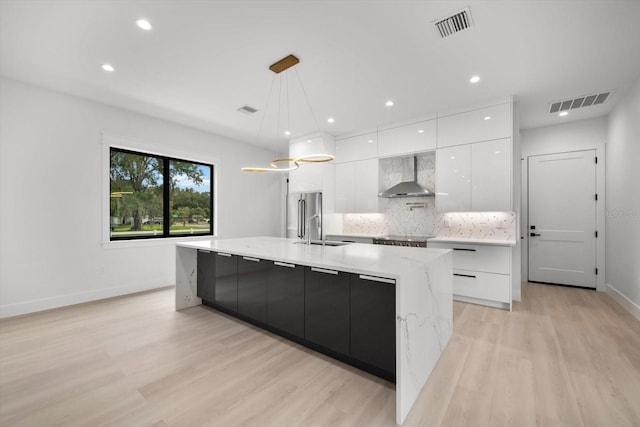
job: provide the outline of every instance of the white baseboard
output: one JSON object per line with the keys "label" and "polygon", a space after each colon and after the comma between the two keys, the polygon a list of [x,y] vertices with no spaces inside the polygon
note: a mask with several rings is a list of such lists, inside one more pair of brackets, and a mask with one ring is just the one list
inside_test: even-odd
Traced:
{"label": "white baseboard", "polygon": [[101,289],[91,291],[39,299],[12,304],[0,305],[0,318],[5,318],[47,310],[77,304],[94,301],[156,289],[163,288],[169,286],[167,283],[157,283],[146,283],[129,286],[125,286]]}
{"label": "white baseboard", "polygon": [[640,306],[636,304],[609,284],[606,284],[606,292],[624,308],[632,314],[636,319],[640,320]]}

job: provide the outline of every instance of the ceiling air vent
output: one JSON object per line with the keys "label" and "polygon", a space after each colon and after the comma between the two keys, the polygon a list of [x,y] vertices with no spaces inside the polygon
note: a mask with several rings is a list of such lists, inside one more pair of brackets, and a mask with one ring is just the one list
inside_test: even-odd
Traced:
{"label": "ceiling air vent", "polygon": [[250,115],[256,113],[258,110],[254,108],[247,105],[244,105],[236,110],[244,114]]}
{"label": "ceiling air vent", "polygon": [[585,96],[577,97],[576,98],[562,101],[554,102],[550,103],[549,114],[557,113],[561,111],[566,111],[589,106],[603,104],[608,98],[613,91],[608,91],[598,94],[594,94]]}
{"label": "ceiling air vent", "polygon": [[436,20],[434,23],[441,37],[444,38],[452,35],[456,33],[474,26],[471,17],[470,10],[468,7],[453,15]]}

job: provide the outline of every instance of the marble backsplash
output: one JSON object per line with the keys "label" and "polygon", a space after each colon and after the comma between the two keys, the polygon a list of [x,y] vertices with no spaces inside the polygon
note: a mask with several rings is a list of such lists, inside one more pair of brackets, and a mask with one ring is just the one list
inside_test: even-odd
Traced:
{"label": "marble backsplash", "polygon": [[[437,213],[435,207],[435,198],[402,198],[381,200],[381,214],[342,214],[341,223],[342,233],[374,235],[402,235],[450,237],[460,237],[478,239],[516,239],[516,215],[512,212],[469,212]],[[413,157],[381,159],[379,164],[382,188],[388,188],[402,181],[413,180]],[[419,184],[433,191],[435,187],[435,152],[417,155],[417,180]]]}
{"label": "marble backsplash", "polygon": [[[377,235],[417,235],[422,236],[431,235],[439,237],[459,237],[477,239],[491,239],[510,240],[516,238],[516,214],[512,212],[470,212],[436,213],[433,204],[435,200],[429,199],[425,208],[411,210],[410,206],[398,204],[390,209],[386,210],[384,214],[344,214],[342,220],[342,233]],[[411,199],[396,199],[405,201]]]}

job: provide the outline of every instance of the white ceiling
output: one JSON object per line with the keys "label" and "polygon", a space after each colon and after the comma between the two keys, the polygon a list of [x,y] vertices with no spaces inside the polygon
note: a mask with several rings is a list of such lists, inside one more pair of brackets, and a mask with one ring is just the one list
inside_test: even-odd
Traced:
{"label": "white ceiling", "polygon": [[[201,1],[179,0],[133,1],[76,0],[72,1],[0,0],[0,74],[173,121],[285,152],[287,140],[317,130],[293,71],[289,73],[289,84],[291,138],[281,135],[286,125],[281,122],[277,136],[278,76],[262,131],[259,127],[273,78],[268,66],[291,52],[301,59],[297,69],[321,129],[337,136],[398,121],[424,117],[435,112],[513,95],[520,106],[522,128],[530,128],[605,115],[640,76],[640,1],[340,1]],[[574,111],[566,118],[547,114],[549,102],[612,89],[617,90],[605,104]],[[431,21],[470,6],[474,28],[441,40]],[[140,16],[148,19],[155,28],[146,33],[134,25]],[[235,110],[246,104],[262,110],[251,117]],[[111,63],[117,70],[109,74],[100,69],[101,63]],[[471,85],[468,78],[475,74],[482,76],[479,84]],[[383,104],[391,98],[396,104],[390,109]],[[328,116],[335,117],[335,124],[326,123]],[[283,122],[287,103],[282,101]]]}

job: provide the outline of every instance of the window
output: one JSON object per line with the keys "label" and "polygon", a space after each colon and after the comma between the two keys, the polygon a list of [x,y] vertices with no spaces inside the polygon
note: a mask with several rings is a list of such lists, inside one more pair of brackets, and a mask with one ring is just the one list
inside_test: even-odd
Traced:
{"label": "window", "polygon": [[190,235],[211,235],[213,228],[213,165],[110,147],[110,240],[120,240],[183,236]]}

